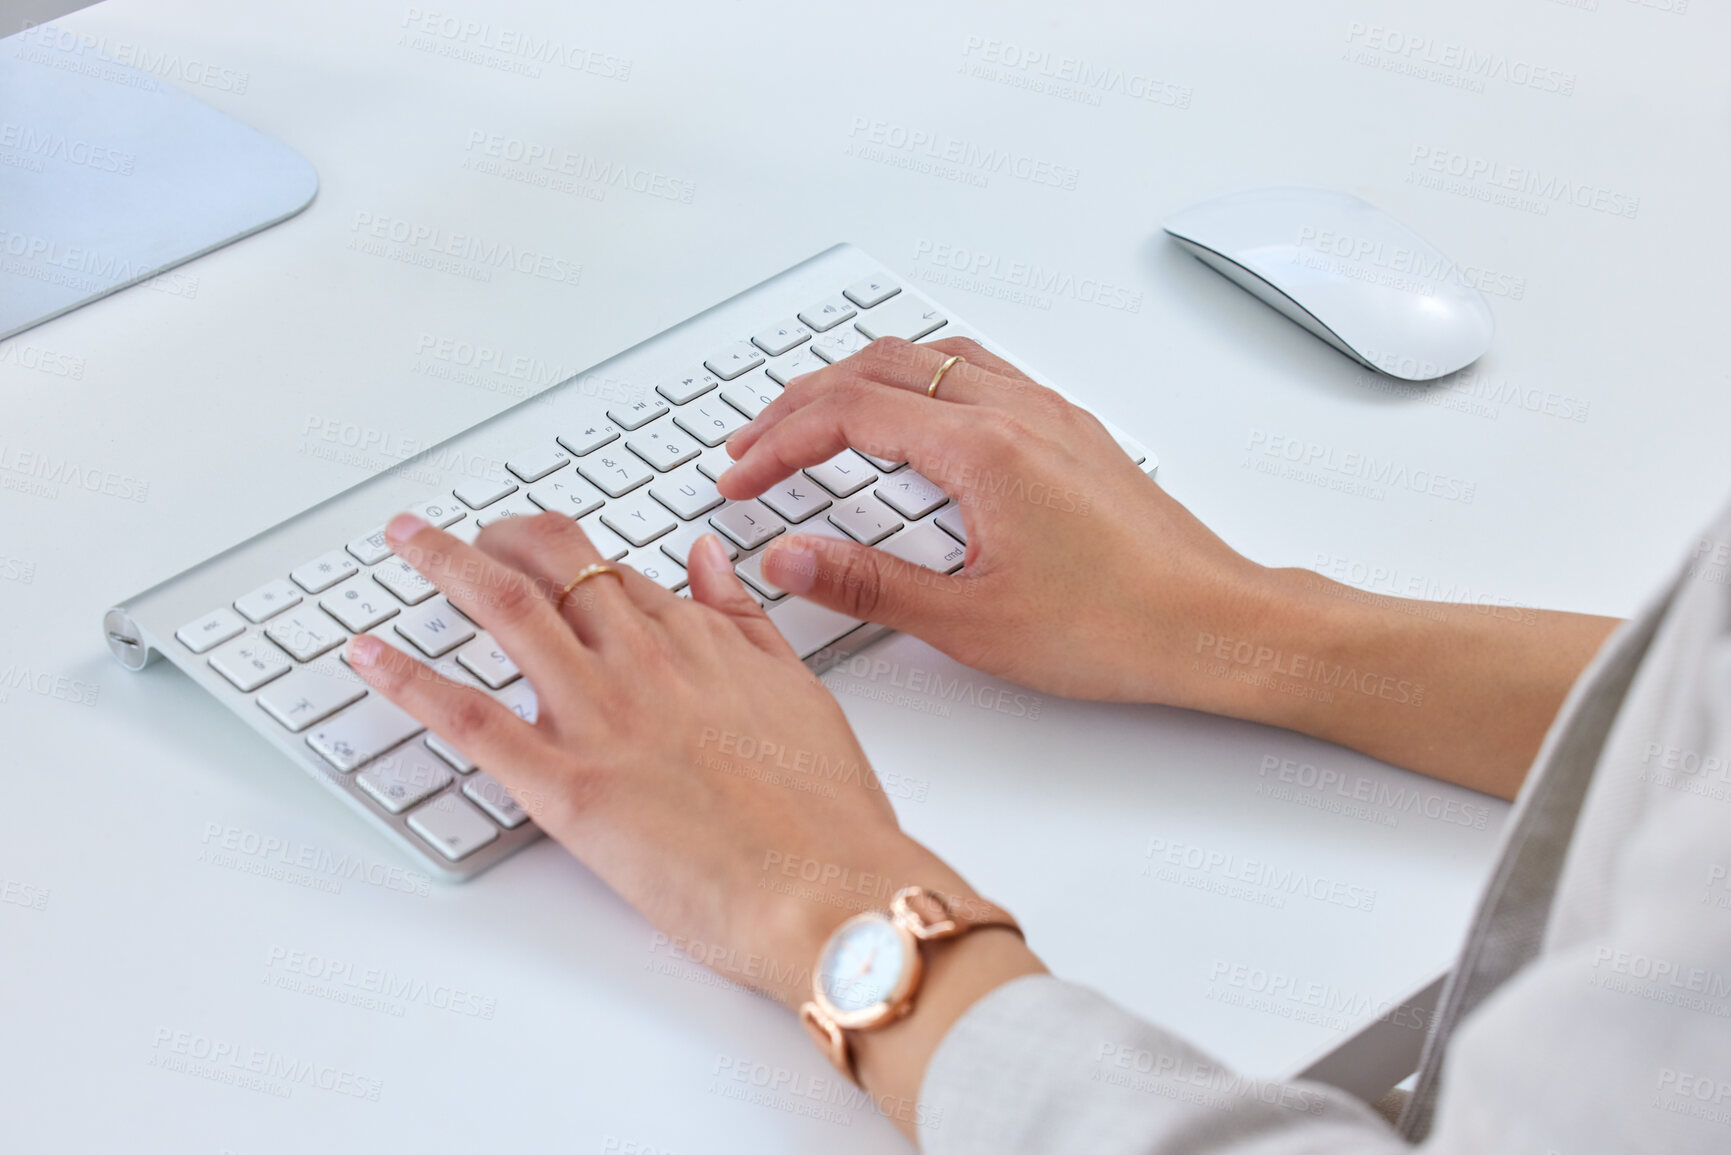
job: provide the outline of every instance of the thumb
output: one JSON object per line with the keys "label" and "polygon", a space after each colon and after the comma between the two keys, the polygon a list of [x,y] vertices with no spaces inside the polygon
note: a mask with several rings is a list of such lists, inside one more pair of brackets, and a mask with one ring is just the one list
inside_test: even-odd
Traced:
{"label": "thumb", "polygon": [[955,614],[956,600],[970,590],[966,578],[942,574],[886,552],[841,539],[803,534],[787,534],[771,543],[763,555],[762,567],[765,578],[780,588],[847,615],[915,634]]}
{"label": "thumb", "polygon": [[723,545],[714,533],[704,533],[692,546],[688,555],[688,575],[693,600],[709,606],[730,617],[751,642],[767,652],[795,657],[791,648],[755,598],[748,593],[738,577]]}

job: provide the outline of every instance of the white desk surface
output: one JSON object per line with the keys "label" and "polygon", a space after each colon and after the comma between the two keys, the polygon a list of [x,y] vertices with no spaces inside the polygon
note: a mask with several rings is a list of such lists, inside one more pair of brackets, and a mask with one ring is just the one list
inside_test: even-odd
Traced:
{"label": "white desk surface", "polygon": [[[1721,497],[1731,390],[1725,348],[1727,21],[1722,7],[1650,0],[1235,5],[881,4],[610,5],[539,0],[441,5],[113,0],[62,22],[303,151],[323,176],[316,204],[288,223],[0,345],[0,774],[0,1146],[9,1151],[898,1151],[885,1120],[813,1087],[829,1071],[787,1015],[668,956],[647,925],[555,846],[545,843],[469,885],[414,895],[384,886],[394,851],[164,665],[125,674],[100,643],[103,608],[501,408],[843,238],[861,245],[1085,396],[1160,452],[1164,486],[1255,559],[1339,570],[1371,588],[1622,614],[1633,610]],[[1258,1074],[1287,1072],[1447,965],[1494,850],[1504,807],[1290,734],[1179,712],[1009,697],[1008,715],[978,704],[995,685],[900,637],[875,650],[898,674],[829,675],[874,760],[927,783],[904,822],[1020,917],[1050,964]],[[1384,206],[1490,280],[1500,333],[1474,378],[1447,389],[1388,388],[1161,239],[1163,212],[1239,187],[1290,181],[1343,187]],[[576,286],[499,269],[485,282],[357,248],[357,222],[390,219],[581,264]],[[1363,497],[1256,470],[1251,449],[1281,437],[1471,482],[1470,505],[1401,488]],[[1266,793],[1263,759],[1280,757],[1487,810],[1480,830],[1374,802],[1357,816]],[[1306,898],[1208,894],[1222,869],[1165,879],[1144,873],[1155,844],[1252,859],[1375,893],[1369,912]],[[491,135],[572,151],[691,192],[688,203],[614,186],[536,187],[476,165]],[[903,166],[868,139],[915,133],[971,152],[1006,149],[1075,187]],[[158,1066],[179,1033],[302,1072],[263,1092]],[[1482,161],[1637,205],[1633,219],[1537,194],[1510,204],[1483,175],[1435,188],[1427,157],[1449,167]],[[1030,87],[1017,51],[1107,73],[1082,99]],[[961,679],[959,695],[862,696],[932,669]],[[495,369],[459,371],[438,350],[496,349]],[[521,59],[542,40],[591,70]],[[373,1006],[353,999],[376,971],[392,986]],[[315,865],[272,873],[275,843]],[[1060,278],[1018,295],[1021,264]],[[304,973],[335,964],[349,977],[316,989]],[[732,1071],[778,1082],[754,1101]],[[940,261],[988,264],[971,280]]]}

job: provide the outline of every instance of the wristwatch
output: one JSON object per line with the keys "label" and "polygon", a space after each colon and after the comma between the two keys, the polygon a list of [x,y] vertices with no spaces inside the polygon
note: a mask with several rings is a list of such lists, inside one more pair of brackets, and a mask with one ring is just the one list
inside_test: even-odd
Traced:
{"label": "wristwatch", "polygon": [[1022,934],[1019,925],[1007,912],[981,899],[942,894],[915,885],[896,892],[888,912],[866,912],[847,919],[832,933],[821,950],[813,974],[813,999],[800,1006],[800,1021],[837,1069],[858,1085],[854,1056],[847,1032],[878,1030],[905,1017],[912,1009],[925,972],[921,943],[954,938],[980,927],[1001,926]]}

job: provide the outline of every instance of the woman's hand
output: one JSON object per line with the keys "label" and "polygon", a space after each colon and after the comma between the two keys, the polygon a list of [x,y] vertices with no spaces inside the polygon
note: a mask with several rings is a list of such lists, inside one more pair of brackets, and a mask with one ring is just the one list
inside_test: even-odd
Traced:
{"label": "woman's hand", "polygon": [[[1032,687],[1071,697],[1197,704],[1187,671],[1200,619],[1218,620],[1216,608],[1249,598],[1262,571],[1231,550],[1135,466],[1097,419],[965,337],[918,344],[887,338],[836,364],[796,379],[727,444],[737,463],[718,482],[724,497],[756,497],[797,469],[821,463],[850,446],[886,460],[905,460],[958,502],[967,538],[963,571],[944,577],[851,542],[791,532],[768,547],[764,575],[777,585],[834,609],[917,635],[963,663]],[[935,400],[925,395],[936,369],[954,353],[966,358],[945,373]]]}
{"label": "woman's hand", "polygon": [[[794,654],[737,579],[717,539],[705,536],[691,550],[691,599],[676,596],[628,568],[588,578],[556,609],[558,590],[585,567],[602,560],[574,521],[550,513],[489,525],[470,546],[408,514],[392,520],[386,534],[393,549],[437,586],[454,606],[492,634],[537,692],[538,714],[532,726],[474,685],[458,685],[375,637],[357,636],[349,644],[350,663],[369,684],[498,778],[539,824],[666,933],[718,949],[703,958],[726,976],[794,1006],[809,996],[812,966],[825,936],[856,908],[887,905],[889,891],[860,898],[861,876],[967,894],[963,880],[904,832],[836,701]],[[790,885],[779,866],[814,863],[818,880]]]}

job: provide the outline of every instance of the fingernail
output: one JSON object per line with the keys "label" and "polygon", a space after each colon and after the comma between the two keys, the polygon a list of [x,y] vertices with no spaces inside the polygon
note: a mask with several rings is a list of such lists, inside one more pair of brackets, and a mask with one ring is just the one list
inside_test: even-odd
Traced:
{"label": "fingernail", "polygon": [[386,537],[388,541],[397,542],[405,541],[423,528],[427,528],[428,522],[416,515],[404,512],[397,515],[391,519],[386,528]]}
{"label": "fingernail", "polygon": [[817,562],[813,539],[796,535],[784,537],[768,546],[763,565],[764,575],[775,585],[792,594],[804,594],[810,591],[815,582]]}
{"label": "fingernail", "polygon": [[376,663],[386,644],[372,635],[355,635],[348,644],[348,657],[351,665],[358,668],[370,668]]}
{"label": "fingernail", "polygon": [[732,574],[732,565],[720,540],[715,534],[705,533],[699,540],[697,548],[702,551],[701,559],[708,569],[718,574]]}

